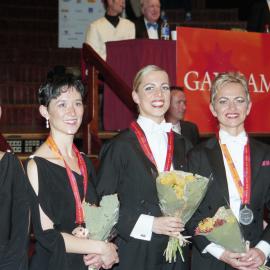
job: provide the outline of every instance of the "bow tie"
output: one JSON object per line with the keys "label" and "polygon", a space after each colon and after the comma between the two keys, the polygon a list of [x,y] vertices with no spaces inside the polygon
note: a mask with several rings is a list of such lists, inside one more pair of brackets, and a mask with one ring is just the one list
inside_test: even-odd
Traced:
{"label": "bow tie", "polygon": [[159,29],[158,28],[158,24],[157,23],[153,23],[147,22],[147,28],[150,29],[151,27],[155,30]]}
{"label": "bow tie", "polygon": [[173,124],[164,122],[160,124],[156,124],[152,126],[152,131],[153,133],[158,132],[164,133],[165,131],[165,133],[170,132],[172,128],[172,125]]}

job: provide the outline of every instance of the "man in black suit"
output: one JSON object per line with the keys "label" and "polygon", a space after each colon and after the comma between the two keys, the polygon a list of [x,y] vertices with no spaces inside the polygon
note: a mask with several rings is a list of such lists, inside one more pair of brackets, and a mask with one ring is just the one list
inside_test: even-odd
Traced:
{"label": "man in black suit", "polygon": [[135,25],[136,31],[135,38],[157,39],[161,38],[161,26],[162,22],[160,18],[160,1],[158,0],[141,0],[141,10],[143,15],[140,17],[135,21]]}
{"label": "man in black suit", "polygon": [[270,1],[268,0],[257,0],[259,1],[254,1],[254,2],[249,13],[248,19],[247,30],[253,32],[265,32],[266,30],[266,25],[270,26]]}
{"label": "man in black suit", "polygon": [[191,122],[183,120],[186,110],[186,97],[184,91],[182,87],[175,86],[171,86],[170,89],[170,96],[171,94],[170,103],[170,107],[166,114],[166,121],[172,123],[173,125],[173,131],[174,131],[185,136],[186,137],[191,141],[193,145],[197,144],[199,141],[199,131],[197,125]]}
{"label": "man in black suit", "polygon": [[251,109],[251,104],[247,81],[242,74],[233,72],[219,74],[212,83],[210,111],[218,120],[220,129],[216,137],[209,139],[193,149],[190,154],[188,161],[191,172],[209,177],[212,173],[213,180],[210,184],[205,197],[201,204],[187,225],[188,233],[193,234],[200,221],[208,217],[213,217],[220,207],[229,205],[240,224],[244,239],[250,242],[250,250],[243,254],[232,252],[208,240],[203,236],[194,236],[193,240],[192,263],[192,270],[222,270],[227,269],[254,270],[265,263],[270,253],[270,226],[263,227],[265,207],[270,208],[270,150],[269,146],[248,137],[244,127],[245,120]]}

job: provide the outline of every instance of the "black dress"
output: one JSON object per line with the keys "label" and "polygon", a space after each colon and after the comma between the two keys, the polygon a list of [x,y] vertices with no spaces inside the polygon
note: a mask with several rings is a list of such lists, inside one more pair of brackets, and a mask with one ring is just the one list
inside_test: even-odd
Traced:
{"label": "black dress", "polygon": [[[168,236],[153,233],[150,241],[141,240],[130,237],[130,234],[136,222],[141,214],[151,215],[156,217],[163,216],[160,210],[155,181],[158,173],[156,168],[145,155],[134,133],[129,130],[123,132],[102,148],[101,156],[101,162],[98,174],[97,192],[100,196],[109,194],[118,193],[120,204],[119,220],[117,226],[119,234],[116,241],[118,248],[120,263],[112,269],[125,270],[178,270],[189,269],[188,264],[187,248],[184,249],[186,260],[184,264],[179,257],[176,263],[166,263],[163,254],[168,242]],[[182,170],[186,170],[186,153],[191,148],[191,144],[181,135],[175,133],[173,163],[175,169]]]}
{"label": "black dress", "polygon": [[10,153],[5,153],[0,162],[0,241],[0,270],[26,270],[28,267],[28,238],[29,216],[29,204],[27,200],[26,178],[21,165],[16,157]]}
{"label": "black dress", "polygon": [[[39,190],[38,197],[31,187],[30,193],[32,217],[35,238],[36,238],[35,252],[30,263],[30,269],[47,270],[84,270],[88,269],[84,264],[83,259],[83,255],[78,254],[66,253],[65,248],[64,240],[60,232],[71,233],[76,226],[75,221],[75,202],[74,197],[65,168],[40,157],[34,157],[38,170]],[[86,165],[88,173],[88,187],[86,195],[86,201],[90,203],[97,203],[97,198],[95,189],[93,185],[93,181],[95,177],[95,171],[90,159],[83,155]],[[39,204],[46,215],[51,219],[54,224],[54,229],[47,230],[43,231],[40,223]],[[83,198],[83,177],[75,172],[73,172],[75,176],[81,198]]]}

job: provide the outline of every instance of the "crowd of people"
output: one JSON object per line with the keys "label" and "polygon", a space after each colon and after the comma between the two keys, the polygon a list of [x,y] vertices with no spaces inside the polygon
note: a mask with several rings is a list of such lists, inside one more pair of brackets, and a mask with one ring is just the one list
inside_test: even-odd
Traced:
{"label": "crowd of people", "polygon": [[[132,97],[138,108],[138,118],[130,126],[103,146],[100,155],[100,165],[96,174],[90,159],[79,151],[73,143],[74,137],[82,122],[84,109],[83,100],[85,93],[84,86],[78,78],[68,73],[51,74],[38,90],[39,111],[49,129],[49,137],[29,159],[22,165],[13,153],[0,152],[0,174],[1,222],[0,239],[0,269],[6,270],[47,269],[87,269],[89,265],[94,269],[169,270],[208,269],[212,270],[225,269],[254,270],[265,264],[270,253],[270,241],[269,226],[264,220],[264,210],[270,206],[270,147],[249,137],[244,128],[245,119],[250,112],[252,105],[245,76],[237,72],[227,72],[218,74],[212,83],[210,109],[219,124],[219,131],[216,136],[194,146],[183,129],[182,120],[186,105],[182,89],[171,87],[167,71],[153,65],[140,69],[134,79]],[[188,171],[207,177],[212,176],[206,195],[195,213],[186,225],[177,217],[165,216],[161,212],[155,181],[159,172],[174,170]],[[250,242],[250,248],[244,253],[236,253],[212,242],[203,236],[195,236],[195,229],[202,219],[213,216],[220,206],[230,206],[241,227],[245,239]],[[116,226],[117,235],[111,243],[92,239],[87,236],[82,206],[82,202],[98,205],[102,197],[111,194],[117,194],[120,203],[119,216]],[[182,247],[183,260],[179,254],[174,262],[167,262],[164,253],[169,237],[177,237],[181,231],[193,237],[191,257],[189,246]],[[35,237],[35,249],[32,257],[28,255],[30,229]],[[168,120],[172,115],[180,120],[180,130],[173,131],[174,124],[165,121],[165,114]],[[180,108],[175,115],[175,103],[181,103]],[[180,93],[181,98],[174,99]],[[241,213],[245,210],[244,219]]]}

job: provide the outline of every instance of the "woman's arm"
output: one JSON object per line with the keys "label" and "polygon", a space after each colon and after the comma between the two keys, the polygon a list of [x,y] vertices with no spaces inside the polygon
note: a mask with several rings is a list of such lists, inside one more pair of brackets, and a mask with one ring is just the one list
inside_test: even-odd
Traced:
{"label": "woman's arm", "polygon": [[[117,261],[118,257],[115,245],[110,243],[106,243],[102,241],[100,241],[89,239],[85,239],[79,238],[67,233],[60,232],[64,240],[66,252],[69,253],[85,254],[89,254],[93,253],[99,255],[106,261]],[[37,166],[34,160],[30,160],[27,167],[27,174],[32,187],[37,197],[39,192],[39,188],[38,173]],[[39,209],[40,220],[41,226],[43,231],[49,230],[53,230],[54,226],[53,222],[43,210],[40,204],[38,205]]]}

